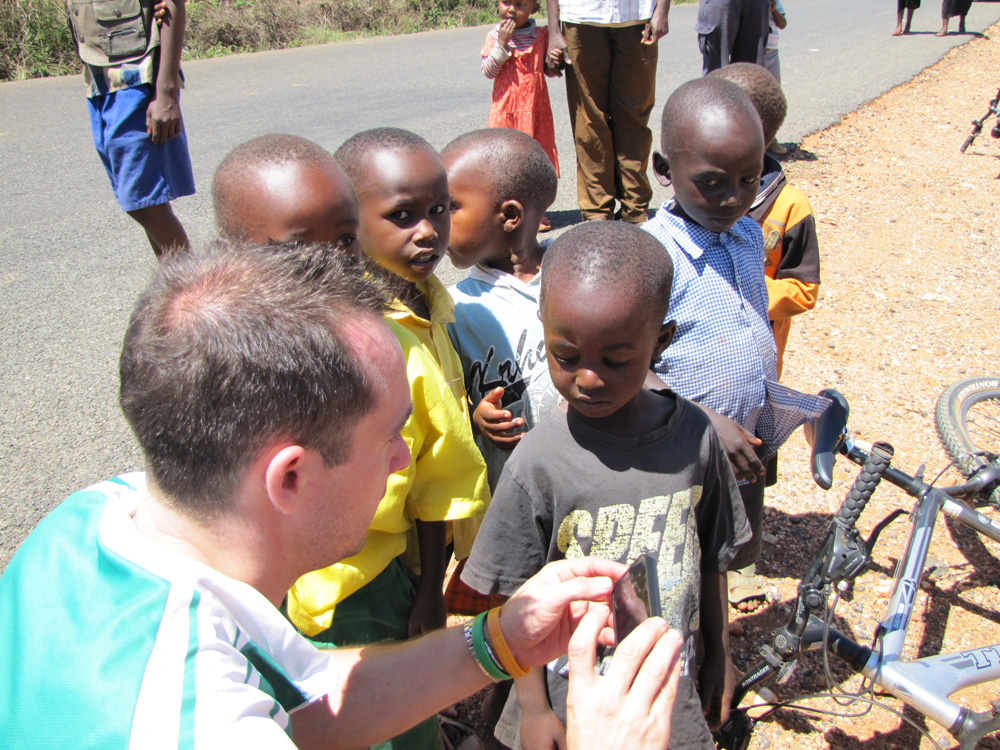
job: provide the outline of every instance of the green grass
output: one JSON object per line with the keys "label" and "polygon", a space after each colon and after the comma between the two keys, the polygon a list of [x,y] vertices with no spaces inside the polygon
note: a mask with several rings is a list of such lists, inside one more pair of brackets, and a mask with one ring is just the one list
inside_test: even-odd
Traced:
{"label": "green grass", "polygon": [[70,73],[79,68],[72,37],[69,29],[63,0],[0,0],[0,81]]}
{"label": "green grass", "polygon": [[[345,40],[367,36],[402,34],[435,29],[477,25],[495,22],[497,18],[497,0],[187,0],[187,22],[184,59],[212,57],[238,52],[258,51]],[[64,0],[0,0],[0,81],[72,73],[80,68],[66,20]],[[673,4],[693,3],[698,0],[673,0]]]}

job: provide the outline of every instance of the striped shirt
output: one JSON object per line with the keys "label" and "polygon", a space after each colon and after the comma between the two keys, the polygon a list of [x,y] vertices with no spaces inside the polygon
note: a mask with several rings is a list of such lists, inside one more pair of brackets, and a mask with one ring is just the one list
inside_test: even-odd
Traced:
{"label": "striped shirt", "polygon": [[656,6],[656,0],[559,0],[559,15],[562,22],[593,25],[634,25],[649,20]]}
{"label": "striped shirt", "polygon": [[145,492],[145,475],[131,473],[75,493],[50,513],[27,539],[0,579],[0,734],[6,749],[73,747],[78,748],[292,748],[289,712],[326,694],[338,680],[329,657],[311,646],[257,590],[190,558],[154,543],[138,531],[131,516]]}
{"label": "striped shirt", "polygon": [[481,70],[487,79],[495,79],[499,74],[503,66],[511,57],[513,52],[522,52],[531,49],[536,39],[536,22],[532,18],[525,27],[515,29],[509,43],[509,48],[504,48],[498,44],[498,36],[499,24],[488,32],[487,38],[484,43],[484,49],[492,42],[492,50],[482,58]]}

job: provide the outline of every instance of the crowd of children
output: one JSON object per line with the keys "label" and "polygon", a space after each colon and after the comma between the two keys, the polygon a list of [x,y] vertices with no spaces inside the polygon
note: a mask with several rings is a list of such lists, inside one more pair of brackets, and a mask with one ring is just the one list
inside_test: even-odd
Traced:
{"label": "crowd of children", "polygon": [[[812,210],[766,150],[784,119],[786,103],[775,76],[755,64],[733,64],[677,89],[663,108],[661,151],[653,155],[654,175],[675,194],[642,229],[623,221],[586,222],[549,243],[538,241],[557,191],[558,164],[545,80],[547,30],[531,20],[537,0],[498,0],[501,22],[490,31],[482,51],[482,72],[495,83],[488,128],[459,136],[438,153],[422,136],[399,128],[380,127],[353,135],[333,153],[299,136],[271,134],[235,147],[216,169],[211,192],[220,242],[282,247],[291,242],[316,244],[349,256],[396,296],[385,321],[403,349],[413,409],[401,431],[413,461],[391,476],[362,548],[349,559],[303,576],[288,593],[282,611],[319,648],[406,639],[444,626],[447,614],[472,615],[486,610],[553,559],[593,555],[628,561],[647,551],[655,556],[665,619],[685,639],[684,672],[673,714],[671,748],[714,748],[710,732],[725,719],[733,683],[728,643],[729,609],[764,597],[754,564],[759,559],[764,486],[773,480],[773,457],[787,433],[823,406],[777,385],[790,318],[817,304],[819,255]],[[494,691],[489,715],[502,742],[515,749],[565,746],[566,658],[515,679],[513,691]],[[383,745],[404,750],[438,750],[446,733],[435,716]],[[434,273],[446,254],[468,276],[448,290]],[[775,1],[771,17],[783,28],[783,9]],[[446,584],[446,570],[452,555],[459,565]]]}

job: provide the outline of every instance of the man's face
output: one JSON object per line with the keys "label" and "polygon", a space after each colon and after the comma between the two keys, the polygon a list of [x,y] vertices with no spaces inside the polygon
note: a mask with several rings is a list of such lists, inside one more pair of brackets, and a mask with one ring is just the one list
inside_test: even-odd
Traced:
{"label": "man's face", "polygon": [[315,504],[310,532],[324,558],[314,569],[328,565],[359,552],[364,544],[368,527],[385,492],[388,475],[407,467],[410,461],[409,450],[400,433],[411,412],[410,390],[400,345],[384,323],[374,317],[345,327],[345,336],[351,341],[355,356],[367,364],[373,377],[377,398],[375,407],[354,426],[348,459],[339,465],[325,468],[325,475],[318,486],[322,486],[322,495]]}

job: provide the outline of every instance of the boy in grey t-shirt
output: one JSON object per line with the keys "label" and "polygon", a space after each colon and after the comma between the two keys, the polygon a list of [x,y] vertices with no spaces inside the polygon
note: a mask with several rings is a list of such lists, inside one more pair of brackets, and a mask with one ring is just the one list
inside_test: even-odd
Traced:
{"label": "boy in grey t-shirt", "polygon": [[[581,225],[555,240],[543,259],[541,310],[550,375],[565,402],[525,435],[506,465],[462,577],[466,583],[483,592],[508,594],[550,560],[593,555],[629,562],[647,550],[656,557],[665,620],[686,638],[685,666],[672,721],[671,748],[715,748],[708,730],[724,720],[733,688],[728,647],[728,610],[725,572],[737,546],[749,538],[749,529],[731,468],[709,420],[699,408],[670,391],[645,390],[650,366],[670,342],[675,326],[665,321],[672,280],[672,263],[656,238],[626,224],[593,222]],[[564,746],[566,681],[563,661],[521,678],[496,734],[512,747]],[[694,688],[694,650],[699,629],[704,639],[704,656]]]}

